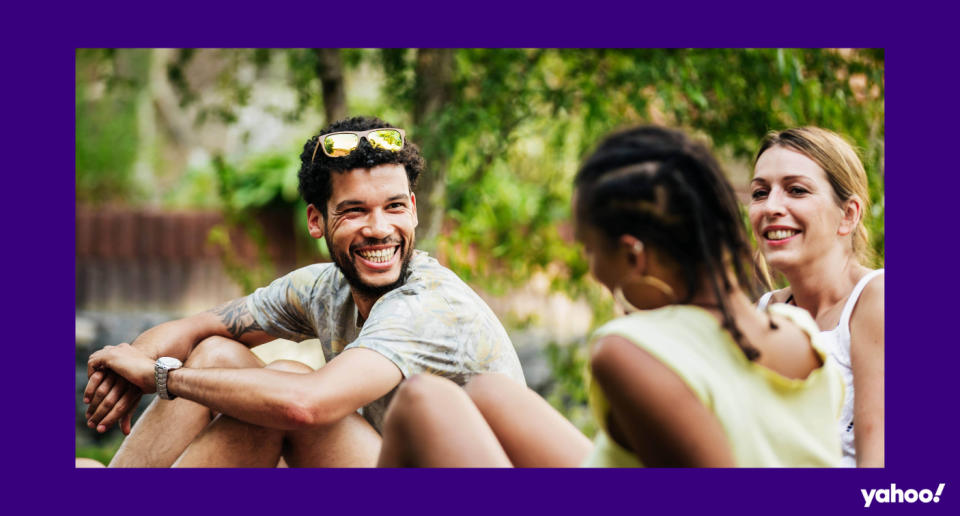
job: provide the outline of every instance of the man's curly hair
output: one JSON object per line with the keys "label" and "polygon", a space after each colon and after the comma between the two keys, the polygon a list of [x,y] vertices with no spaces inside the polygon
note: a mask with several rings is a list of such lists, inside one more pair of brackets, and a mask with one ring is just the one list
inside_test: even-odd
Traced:
{"label": "man's curly hair", "polygon": [[365,138],[360,140],[358,148],[347,156],[334,158],[326,156],[321,149],[313,157],[319,135],[340,131],[360,131],[377,128],[397,127],[378,118],[362,116],[344,119],[332,123],[306,142],[301,157],[301,166],[298,174],[299,182],[299,191],[306,203],[313,204],[326,217],[327,203],[331,196],[331,172],[341,173],[355,169],[366,169],[386,164],[399,164],[404,166],[411,191],[415,188],[418,178],[424,167],[424,161],[417,146],[407,139],[401,152],[396,152],[373,148]]}

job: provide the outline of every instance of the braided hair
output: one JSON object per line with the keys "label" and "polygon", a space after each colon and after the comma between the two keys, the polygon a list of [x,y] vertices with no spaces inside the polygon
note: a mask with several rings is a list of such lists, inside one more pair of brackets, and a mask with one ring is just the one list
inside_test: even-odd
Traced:
{"label": "braided hair", "polygon": [[[753,296],[752,258],[737,199],[721,168],[706,146],[691,139],[680,131],[653,126],[640,126],[615,133],[604,139],[579,170],[574,181],[578,194],[577,218],[596,228],[613,242],[626,233],[662,251],[679,265],[687,295],[678,303],[687,303],[703,288],[710,288],[717,297],[724,326],[750,361],[759,358],[759,352],[748,343],[734,321],[723,295],[732,288],[729,272],[731,268],[738,283]],[[700,285],[703,276],[708,277],[708,285]]]}

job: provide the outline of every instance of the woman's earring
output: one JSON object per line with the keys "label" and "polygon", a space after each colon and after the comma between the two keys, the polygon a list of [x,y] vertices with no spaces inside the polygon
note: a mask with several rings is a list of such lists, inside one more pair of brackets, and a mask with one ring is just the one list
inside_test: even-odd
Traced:
{"label": "woman's earring", "polygon": [[[676,300],[674,291],[670,285],[654,276],[646,275],[639,278],[640,282],[661,292],[668,300],[668,304],[673,304]],[[632,313],[642,310],[631,303],[626,297],[622,288],[618,284],[613,291],[613,295],[616,302],[623,308],[626,313]]]}
{"label": "woman's earring", "polygon": [[[676,300],[674,289],[668,284],[659,278],[651,275],[644,275],[639,278],[640,282],[659,291],[672,303]],[[616,302],[623,308],[626,313],[641,311],[627,299],[622,289],[619,285],[613,289],[613,294]],[[633,252],[638,254],[642,252],[644,248],[642,241],[634,241],[632,248]]]}
{"label": "woman's earring", "polygon": [[646,285],[652,287],[664,294],[671,303],[676,301],[675,292],[671,286],[659,278],[651,275],[644,275],[639,280]]}
{"label": "woman's earring", "polygon": [[[676,300],[675,293],[672,287],[662,280],[654,276],[648,275],[644,275],[638,279],[642,284],[655,289],[662,293],[668,299],[668,304],[673,304]],[[642,310],[631,303],[626,297],[622,288],[618,285],[613,290],[613,295],[616,302],[623,308],[625,313],[632,313]]]}
{"label": "woman's earring", "polygon": [[622,289],[619,285],[614,288],[613,293],[614,298],[616,303],[618,303],[624,311],[624,312],[628,314],[640,311],[641,310],[627,300]]}

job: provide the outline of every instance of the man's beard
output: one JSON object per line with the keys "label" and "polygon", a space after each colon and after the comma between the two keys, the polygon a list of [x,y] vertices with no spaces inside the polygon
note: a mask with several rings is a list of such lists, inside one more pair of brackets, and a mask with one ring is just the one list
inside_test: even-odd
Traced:
{"label": "man's beard", "polygon": [[357,295],[370,299],[376,299],[400,286],[405,282],[408,272],[409,263],[412,256],[413,247],[413,240],[407,242],[401,239],[399,243],[401,258],[401,268],[396,281],[386,285],[378,286],[367,284],[360,278],[352,259],[353,252],[350,247],[359,247],[389,243],[395,243],[388,240],[368,240],[357,246],[349,246],[346,253],[340,252],[334,248],[329,237],[329,232],[325,232],[324,237],[333,262],[345,276],[353,292]]}

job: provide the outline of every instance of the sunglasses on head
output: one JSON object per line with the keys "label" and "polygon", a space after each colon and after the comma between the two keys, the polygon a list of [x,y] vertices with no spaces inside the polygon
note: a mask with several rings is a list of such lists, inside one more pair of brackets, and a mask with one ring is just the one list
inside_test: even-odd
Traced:
{"label": "sunglasses on head", "polygon": [[329,157],[343,157],[348,155],[358,148],[361,139],[365,138],[371,147],[396,152],[402,150],[404,143],[404,130],[396,128],[377,128],[361,131],[341,131],[319,135],[311,160],[315,159],[318,149],[323,149],[323,153]]}

